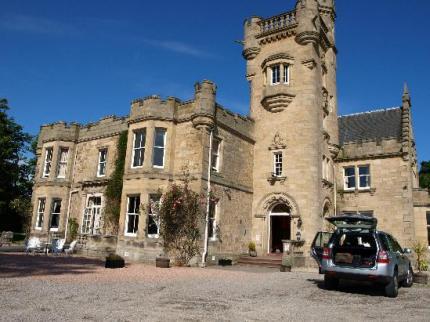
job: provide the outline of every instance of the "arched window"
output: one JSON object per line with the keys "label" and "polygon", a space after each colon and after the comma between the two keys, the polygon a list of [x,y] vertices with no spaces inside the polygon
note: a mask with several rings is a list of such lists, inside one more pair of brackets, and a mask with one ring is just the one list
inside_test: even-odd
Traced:
{"label": "arched window", "polygon": [[287,205],[283,204],[279,204],[277,205],[272,209],[271,213],[290,213],[290,209]]}

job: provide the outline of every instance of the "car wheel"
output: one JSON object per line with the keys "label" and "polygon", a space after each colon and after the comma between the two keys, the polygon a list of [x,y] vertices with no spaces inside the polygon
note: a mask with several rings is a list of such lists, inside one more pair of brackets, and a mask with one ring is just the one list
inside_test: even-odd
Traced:
{"label": "car wheel", "polygon": [[402,282],[402,286],[405,287],[411,287],[413,284],[413,271],[411,267],[409,266],[407,274],[405,280]]}
{"label": "car wheel", "polygon": [[390,281],[389,284],[387,284],[385,288],[385,292],[386,296],[392,298],[396,298],[398,294],[398,276],[397,271],[395,271],[393,276]]}
{"label": "car wheel", "polygon": [[339,279],[331,277],[326,274],[324,276],[324,284],[325,288],[329,290],[333,290],[337,288],[339,284]]}

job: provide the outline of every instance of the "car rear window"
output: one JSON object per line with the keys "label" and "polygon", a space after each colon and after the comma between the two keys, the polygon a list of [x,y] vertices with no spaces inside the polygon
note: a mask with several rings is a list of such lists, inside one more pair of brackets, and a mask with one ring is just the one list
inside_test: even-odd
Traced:
{"label": "car rear window", "polygon": [[333,245],[337,248],[360,248],[367,249],[376,248],[376,243],[375,239],[372,234],[368,233],[358,232],[341,232],[334,241]]}

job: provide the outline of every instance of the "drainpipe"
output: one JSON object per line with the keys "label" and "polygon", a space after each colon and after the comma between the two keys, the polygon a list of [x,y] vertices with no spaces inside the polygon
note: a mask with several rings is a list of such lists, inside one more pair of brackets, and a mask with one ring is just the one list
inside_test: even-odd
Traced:
{"label": "drainpipe", "polygon": [[333,160],[333,181],[334,187],[333,185],[334,193],[334,216],[337,216],[337,184],[335,168],[335,163]]}
{"label": "drainpipe", "polygon": [[[67,240],[68,228],[68,223],[70,214],[71,202],[71,198],[73,193],[76,193],[80,191],[75,189],[70,191],[69,196],[67,211],[65,227],[65,232],[64,239]],[[74,180],[75,167],[76,165],[78,152],[77,150],[77,146],[75,143],[75,156],[72,169],[71,170],[72,175],[71,176],[71,185],[73,184]]]}
{"label": "drainpipe", "polygon": [[70,214],[71,202],[72,194],[77,193],[80,191],[78,190],[71,190],[69,194],[68,206],[67,211],[66,221],[65,234],[64,239],[67,239],[68,229],[68,223]]}
{"label": "drainpipe", "polygon": [[208,252],[209,220],[210,204],[210,200],[211,178],[211,173],[212,155],[213,133],[213,129],[211,129],[210,132],[209,152],[208,155],[208,163],[207,184],[207,200],[206,215],[205,226],[204,247],[204,251],[202,257],[201,267],[203,268],[206,267],[206,260]]}

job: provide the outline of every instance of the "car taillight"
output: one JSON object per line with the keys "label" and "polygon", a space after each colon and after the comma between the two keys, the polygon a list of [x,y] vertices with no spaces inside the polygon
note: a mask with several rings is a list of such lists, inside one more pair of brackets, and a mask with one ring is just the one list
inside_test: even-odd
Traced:
{"label": "car taillight", "polygon": [[330,249],[328,248],[323,248],[323,252],[322,259],[329,260],[330,258]]}
{"label": "car taillight", "polygon": [[377,263],[386,264],[387,264],[391,261],[390,260],[388,256],[388,253],[385,251],[383,250],[379,252],[377,260]]}

